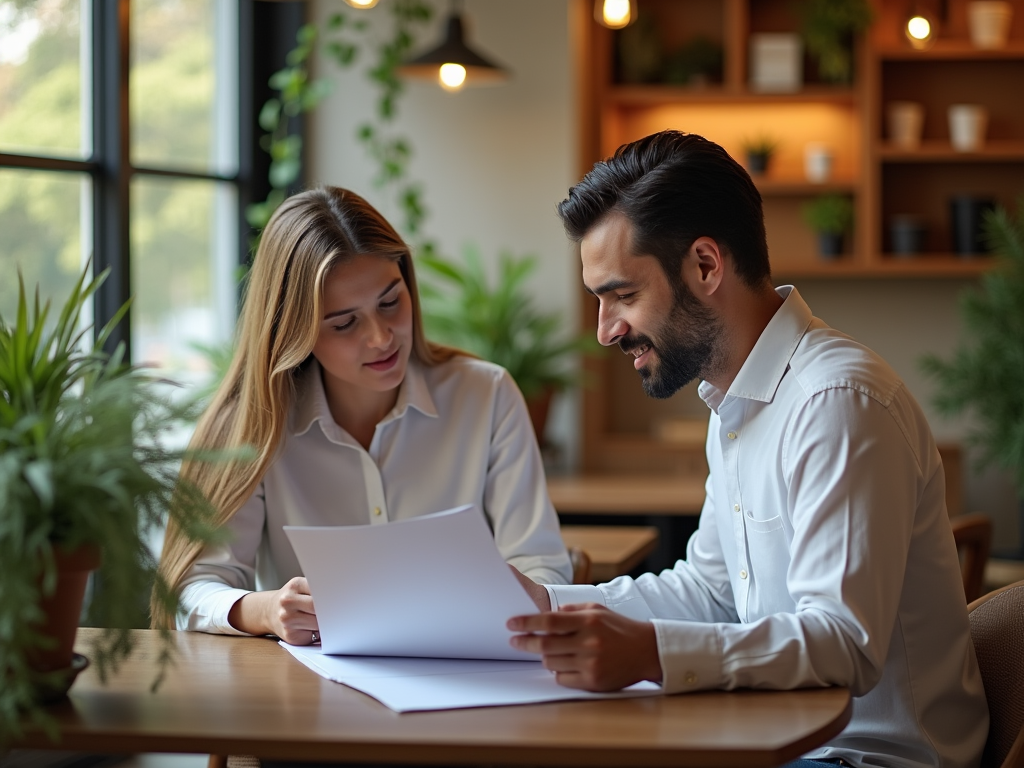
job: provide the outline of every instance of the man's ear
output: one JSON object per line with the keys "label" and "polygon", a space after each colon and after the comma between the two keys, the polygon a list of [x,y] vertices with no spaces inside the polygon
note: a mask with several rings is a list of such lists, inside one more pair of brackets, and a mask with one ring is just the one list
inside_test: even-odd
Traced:
{"label": "man's ear", "polygon": [[693,242],[683,262],[682,269],[684,282],[697,296],[710,296],[718,290],[724,278],[726,269],[725,256],[722,249],[716,241],[709,237],[700,237]]}

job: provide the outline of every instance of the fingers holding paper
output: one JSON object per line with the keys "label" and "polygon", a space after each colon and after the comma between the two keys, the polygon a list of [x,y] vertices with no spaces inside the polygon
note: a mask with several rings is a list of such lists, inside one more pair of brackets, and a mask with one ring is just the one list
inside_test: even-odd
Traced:
{"label": "fingers holding paper", "polygon": [[555,672],[557,682],[563,686],[591,691],[615,691],[643,680],[661,682],[662,676],[654,624],[635,621],[596,604],[567,605],[556,611],[509,619],[508,628],[513,631],[525,633],[513,636],[511,643],[517,649],[542,655],[545,667]]}
{"label": "fingers holding paper", "polygon": [[253,635],[273,634],[291,645],[306,645],[316,642],[319,629],[313,601],[306,577],[294,577],[278,590],[249,593],[235,603],[229,614],[229,621],[235,628]]}

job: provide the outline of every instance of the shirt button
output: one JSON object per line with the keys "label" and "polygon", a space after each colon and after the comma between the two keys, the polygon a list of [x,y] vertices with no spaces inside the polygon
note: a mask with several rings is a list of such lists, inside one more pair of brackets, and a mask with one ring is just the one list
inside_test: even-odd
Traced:
{"label": "shirt button", "polygon": [[739,512],[740,510],[741,509],[739,504],[734,504],[734,508],[733,506],[734,511]]}
{"label": "shirt button", "polygon": [[685,674],[684,679],[684,683],[691,686],[697,684],[697,675],[692,671],[688,671]]}
{"label": "shirt button", "polygon": [[739,573],[741,579],[746,579],[748,575],[747,571],[742,569]]}
{"label": "shirt button", "polygon": [[727,435],[728,439],[732,440],[736,440],[737,435],[735,432],[731,431],[727,433]]}
{"label": "shirt button", "polygon": [[380,507],[375,507],[373,510],[373,514],[376,516],[380,516],[382,513],[382,511]]}

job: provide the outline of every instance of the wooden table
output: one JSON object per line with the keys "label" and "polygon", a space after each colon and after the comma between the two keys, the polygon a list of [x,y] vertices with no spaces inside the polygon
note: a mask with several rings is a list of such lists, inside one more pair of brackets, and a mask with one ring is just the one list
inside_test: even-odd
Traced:
{"label": "wooden table", "polygon": [[[794,758],[838,734],[851,717],[851,697],[846,689],[823,689],[786,692],[722,692],[609,701],[571,702],[397,715],[366,695],[316,676],[270,639],[177,633],[178,661],[157,694],[149,693],[159,650],[158,633],[139,630],[135,654],[103,688],[92,666],[82,673],[67,700],[50,708],[63,736],[58,746],[36,732],[13,746],[113,753],[172,752],[258,755],[265,758],[461,765],[638,766],[775,766]],[[88,641],[97,630],[81,629],[77,650],[88,654]]]}
{"label": "wooden table", "polygon": [[704,478],[681,477],[658,475],[651,476],[637,475],[582,475],[548,478],[547,485],[552,502],[559,515],[584,514],[647,515],[699,515],[705,498]]}
{"label": "wooden table", "polygon": [[657,528],[646,526],[598,526],[568,525],[561,528],[562,537],[568,549],[577,546],[585,550],[591,561],[591,577],[594,582],[604,582],[630,572],[644,560],[657,546],[659,534]]}

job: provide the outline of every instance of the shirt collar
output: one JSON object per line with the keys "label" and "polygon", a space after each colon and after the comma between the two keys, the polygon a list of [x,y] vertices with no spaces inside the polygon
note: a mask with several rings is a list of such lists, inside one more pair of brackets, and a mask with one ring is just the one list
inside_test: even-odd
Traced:
{"label": "shirt collar", "polygon": [[[294,436],[300,436],[308,431],[314,423],[319,421],[322,427],[334,428],[335,424],[329,408],[322,380],[322,371],[319,363],[314,357],[298,378],[291,430]],[[438,413],[427,384],[421,363],[411,354],[407,367],[406,374],[400,386],[396,405],[380,423],[386,423],[404,416],[409,407],[415,408],[426,416],[437,417]]]}
{"label": "shirt collar", "polygon": [[712,409],[717,410],[727,396],[769,402],[773,399],[795,351],[813,318],[812,312],[795,287],[786,285],[774,289],[784,300],[758,339],[726,394],[707,381],[701,382],[698,392],[701,397]]}

